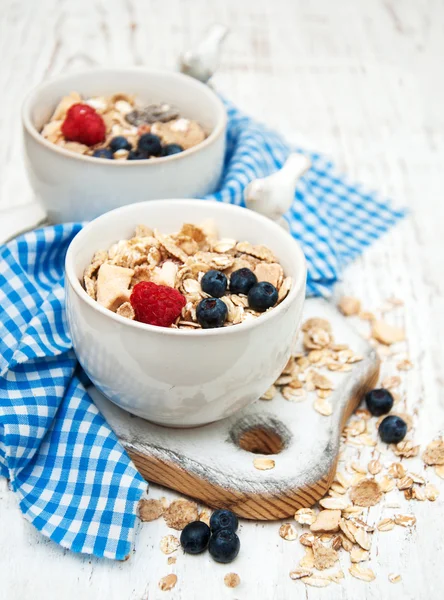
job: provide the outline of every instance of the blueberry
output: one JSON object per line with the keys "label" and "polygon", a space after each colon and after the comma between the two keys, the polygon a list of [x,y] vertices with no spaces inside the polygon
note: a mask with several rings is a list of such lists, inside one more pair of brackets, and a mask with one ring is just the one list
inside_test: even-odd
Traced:
{"label": "blueberry", "polygon": [[210,540],[210,529],[207,524],[201,521],[197,521],[188,523],[182,531],[180,537],[180,542],[184,551],[190,554],[198,554],[204,551],[207,547]]}
{"label": "blueberry", "polygon": [[234,560],[239,553],[240,545],[240,540],[235,532],[229,529],[222,529],[212,534],[209,544],[209,552],[215,561],[222,563],[228,563]]}
{"label": "blueberry", "polygon": [[158,156],[162,153],[162,148],[161,141],[159,137],[155,135],[150,133],[146,133],[139,138],[138,143],[137,149],[140,151],[145,153],[149,156]]}
{"label": "blueberry", "polygon": [[142,160],[150,158],[144,153],[136,150],[131,150],[128,155],[127,158],[127,160]]}
{"label": "blueberry", "polygon": [[230,292],[237,294],[243,294],[247,295],[249,291],[257,282],[257,277],[250,269],[246,268],[242,268],[231,273],[230,282]]}
{"label": "blueberry", "polygon": [[225,293],[227,288],[227,278],[225,274],[219,271],[215,270],[209,270],[203,277],[201,281],[201,286],[203,291],[213,297],[218,298],[222,297]]}
{"label": "blueberry", "polygon": [[174,144],[169,144],[164,146],[162,149],[161,156],[168,156],[176,154],[183,152],[183,148],[179,144],[175,144],[173,143]]}
{"label": "blueberry", "polygon": [[203,329],[222,327],[226,320],[227,316],[227,306],[220,299],[214,298],[205,298],[199,302],[196,311],[197,320]]}
{"label": "blueberry", "polygon": [[214,533],[222,529],[229,529],[235,532],[238,528],[238,519],[236,515],[232,512],[224,509],[220,509],[213,512],[210,521],[210,527],[212,532]]}
{"label": "blueberry", "polygon": [[403,440],[407,432],[407,425],[404,420],[399,417],[395,415],[389,415],[383,419],[379,426],[378,430],[382,441],[389,444],[392,443],[396,444]]}
{"label": "blueberry", "polygon": [[252,287],[248,293],[248,301],[250,308],[258,312],[263,312],[269,308],[273,307],[276,303],[278,299],[278,291],[270,282],[259,282]]}
{"label": "blueberry", "polygon": [[113,152],[110,150],[105,148],[101,148],[94,151],[92,156],[97,158],[112,159],[113,159]]}
{"label": "blueberry", "polygon": [[375,389],[368,392],[365,396],[365,401],[368,409],[372,415],[376,416],[380,416],[388,413],[392,409],[394,401],[392,394],[387,390],[382,388],[380,389]]}
{"label": "blueberry", "polygon": [[112,138],[109,144],[109,147],[113,153],[118,151],[119,150],[131,150],[132,146],[130,142],[123,136],[117,136],[113,138]]}

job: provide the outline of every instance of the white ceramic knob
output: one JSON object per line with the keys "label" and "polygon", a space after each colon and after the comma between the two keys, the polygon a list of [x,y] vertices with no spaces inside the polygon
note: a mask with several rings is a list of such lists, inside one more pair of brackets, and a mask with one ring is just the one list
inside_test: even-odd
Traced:
{"label": "white ceramic knob", "polygon": [[205,83],[211,78],[219,66],[222,44],[228,32],[228,28],[221,24],[215,24],[209,29],[200,43],[194,48],[183,53],[180,58],[180,71],[189,75]]}
{"label": "white ceramic knob", "polygon": [[287,227],[287,222],[283,219],[283,215],[290,209],[293,204],[296,186],[302,175],[310,168],[311,164],[310,160],[304,155],[299,153],[291,153],[282,168],[268,177],[256,179],[249,183],[244,192],[244,197],[247,208],[256,211]]}

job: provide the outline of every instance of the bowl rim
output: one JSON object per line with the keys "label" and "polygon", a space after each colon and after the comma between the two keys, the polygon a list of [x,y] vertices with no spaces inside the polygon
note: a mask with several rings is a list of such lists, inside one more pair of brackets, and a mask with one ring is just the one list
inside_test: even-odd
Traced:
{"label": "bowl rim", "polygon": [[[144,167],[155,168],[155,165],[162,164],[166,161],[180,160],[205,149],[225,133],[228,118],[226,109],[221,99],[209,86],[190,76],[179,72],[170,72],[166,70],[141,67],[108,68],[94,68],[54,77],[44,81],[31,89],[26,95],[22,105],[21,116],[23,128],[35,141],[57,154],[76,160],[85,161],[89,164],[96,164],[107,165],[111,168],[133,167]],[[96,73],[118,73],[121,72],[132,72],[147,76],[154,75],[164,75],[176,79],[178,83],[186,81],[196,87],[196,93],[201,93],[207,96],[215,105],[219,113],[216,125],[208,136],[200,143],[180,153],[164,157],[158,157],[154,160],[134,161],[112,160],[79,154],[58,146],[42,136],[33,123],[31,117],[32,106],[41,93],[56,82],[68,81],[74,77]]]}
{"label": "bowl rim", "polygon": [[[301,292],[305,293],[307,267],[305,256],[299,244],[292,235],[275,222],[260,214],[240,206],[214,201],[195,199],[165,199],[163,200],[154,200],[126,205],[103,214],[87,224],[73,239],[69,245],[65,259],[65,274],[68,284],[81,301],[105,317],[126,327],[161,335],[169,335],[183,337],[198,337],[204,339],[208,337],[226,335],[232,335],[250,330],[277,318],[286,308],[289,304],[295,301]],[[185,203],[197,206],[200,202],[212,202],[216,212],[220,210],[236,213],[240,211],[249,211],[252,221],[263,224],[273,229],[283,236],[287,236],[290,243],[294,249],[295,257],[300,267],[296,277],[292,279],[292,286],[288,294],[281,303],[258,318],[233,326],[218,328],[189,330],[168,328],[151,325],[125,318],[107,309],[91,298],[83,287],[76,275],[74,265],[74,252],[84,239],[88,239],[100,220],[105,227],[107,219],[114,220],[123,212],[146,205],[163,204],[167,203],[172,205]]]}

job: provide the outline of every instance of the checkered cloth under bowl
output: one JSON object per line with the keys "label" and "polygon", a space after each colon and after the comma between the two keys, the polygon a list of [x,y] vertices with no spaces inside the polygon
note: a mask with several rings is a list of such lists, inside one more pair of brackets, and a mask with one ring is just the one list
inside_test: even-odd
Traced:
{"label": "checkered cloth under bowl", "polygon": [[[0,248],[0,473],[10,480],[11,488],[17,493],[24,516],[47,537],[72,550],[117,559],[125,559],[131,548],[137,503],[146,485],[88,395],[86,388],[87,381],[76,360],[64,320],[64,256],[70,241],[81,228],[81,223],[50,227],[29,233]],[[292,233],[300,242],[307,258],[308,268],[307,292],[311,295],[328,294],[347,263],[403,216],[403,211],[393,210],[388,202],[352,183],[336,173],[332,164],[319,154],[309,154],[313,166],[299,182],[292,208],[286,216]],[[229,106],[228,140],[225,170],[219,191],[210,198],[242,205],[244,188],[253,178],[266,176],[282,166],[291,149],[281,137]]]}

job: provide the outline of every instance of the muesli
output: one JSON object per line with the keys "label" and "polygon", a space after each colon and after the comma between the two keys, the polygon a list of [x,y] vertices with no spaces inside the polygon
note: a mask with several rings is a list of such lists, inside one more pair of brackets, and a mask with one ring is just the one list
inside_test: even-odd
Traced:
{"label": "muesli", "polygon": [[143,225],[138,226],[132,238],[118,241],[108,249],[96,252],[84,273],[84,287],[89,296],[106,308],[124,317],[153,325],[181,329],[205,329],[235,325],[261,316],[284,300],[292,285],[291,278],[285,276],[282,266],[269,248],[244,241],[219,237],[214,222],[209,221],[198,226],[186,222],[178,233],[166,234]]}
{"label": "muesli", "polygon": [[166,103],[143,105],[136,100],[134,96],[118,93],[108,97],[102,96],[98,97],[82,98],[78,92],[73,92],[62,98],[49,120],[42,128],[41,135],[56,145],[76,153],[97,158],[116,160],[142,160],[170,156],[191,148],[203,142],[207,135],[202,126],[196,121],[181,117],[179,109]]}

